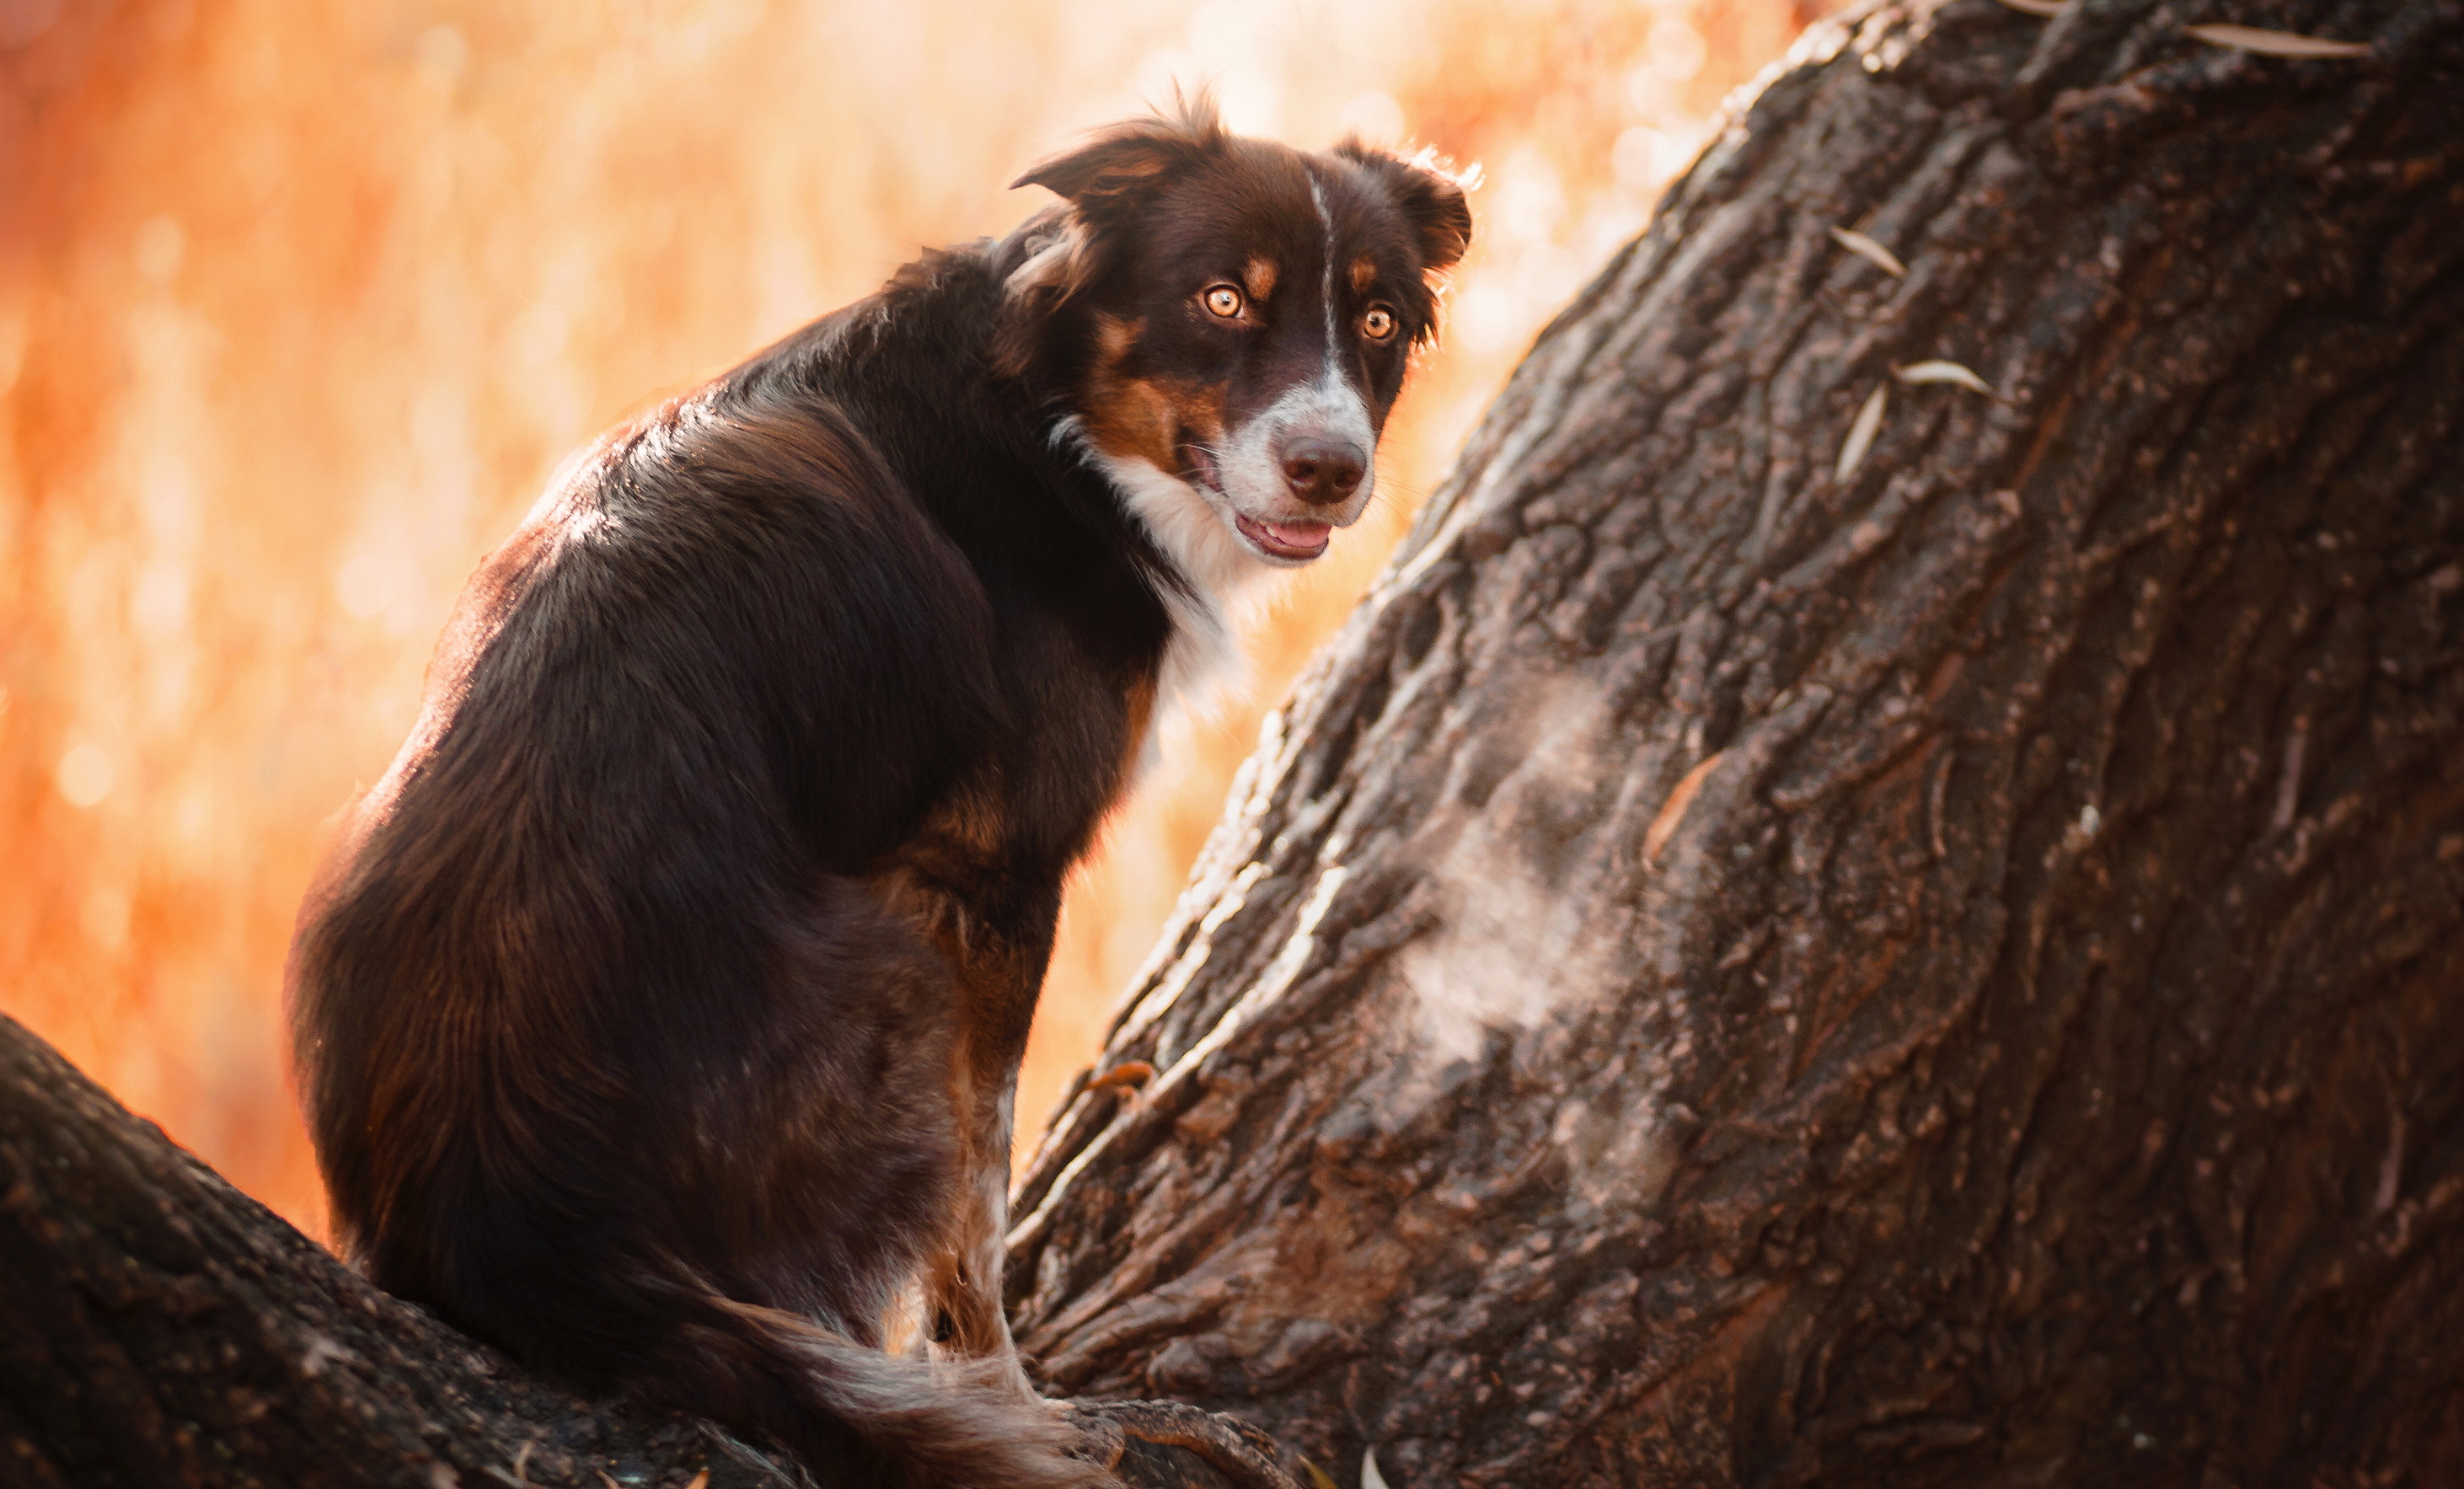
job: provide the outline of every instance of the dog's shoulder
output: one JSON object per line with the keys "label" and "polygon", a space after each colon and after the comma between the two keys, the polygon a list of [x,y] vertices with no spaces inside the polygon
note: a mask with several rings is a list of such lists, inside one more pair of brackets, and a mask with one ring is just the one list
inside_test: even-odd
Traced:
{"label": "dog's shoulder", "polygon": [[825,400],[715,391],[679,401],[607,442],[550,493],[471,580],[432,668],[425,718],[394,774],[427,778],[430,818],[478,821],[470,802],[587,793],[611,834],[634,815],[647,824],[689,799],[702,803],[691,819],[725,832],[767,830],[781,801],[823,861],[851,866],[896,835],[945,777],[983,748],[1001,714],[993,606],[973,567],[855,425]]}

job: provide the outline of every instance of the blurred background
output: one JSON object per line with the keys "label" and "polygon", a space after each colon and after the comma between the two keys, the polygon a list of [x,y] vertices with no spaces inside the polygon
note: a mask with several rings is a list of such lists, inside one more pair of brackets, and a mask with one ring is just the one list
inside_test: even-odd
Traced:
{"label": "blurred background", "polygon": [[1536,329],[1628,237],[1705,139],[1717,105],[1836,0],[0,0],[0,1006],[247,1190],[321,1237],[321,1199],[286,1074],[279,984],[295,907],[338,811],[383,770],[414,717],[425,659],[461,581],[573,447],[872,287],[919,248],[1001,231],[1047,198],[1002,186],[1045,149],[1185,82],[1212,81],[1234,127],[1320,146],[1349,131],[1479,164],[1474,249],[1453,283],[1446,330],[1389,428],[1376,508],[1260,625],[1251,691],[1209,720],[1184,720],[1072,887],[1019,1104],[1023,1145],[1096,1042],[1111,1001],[1143,958],[1265,712],[1364,586]]}

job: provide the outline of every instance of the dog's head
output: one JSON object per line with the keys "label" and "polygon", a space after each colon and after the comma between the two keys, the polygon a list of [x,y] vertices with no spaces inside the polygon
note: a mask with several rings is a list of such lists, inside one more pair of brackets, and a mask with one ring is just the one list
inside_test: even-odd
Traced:
{"label": "dog's head", "polygon": [[1202,97],[1176,114],[1116,124],[1027,171],[1017,183],[1047,186],[1067,203],[1021,230],[1019,266],[1008,275],[1013,360],[1037,366],[1069,406],[1075,430],[1191,579],[1213,583],[1241,564],[1304,565],[1327,551],[1331,530],[1356,521],[1375,490],[1376,438],[1403,383],[1410,352],[1435,333],[1434,278],[1462,258],[1472,226],[1463,191],[1447,177],[1351,142],[1318,154],[1227,134]]}

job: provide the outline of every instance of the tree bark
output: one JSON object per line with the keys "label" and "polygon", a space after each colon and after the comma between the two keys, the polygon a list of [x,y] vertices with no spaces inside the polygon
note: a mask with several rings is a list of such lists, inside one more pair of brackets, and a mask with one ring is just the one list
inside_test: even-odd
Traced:
{"label": "tree bark", "polygon": [[788,1481],[690,1422],[577,1397],[374,1287],[121,1106],[14,1021],[0,1017],[0,1483],[35,1489],[185,1485],[426,1489],[504,1484],[681,1489],[708,1468],[708,1489],[787,1489]]}
{"label": "tree bark", "polygon": [[[2464,1481],[2464,5],[2252,0],[2233,8],[2076,0],[2049,21],[1988,0],[1897,0],[1817,30],[1605,273],[1539,339],[1389,571],[1265,733],[1162,946],[1125,1001],[1100,1068],[1154,1066],[1152,1082],[1079,1083],[1022,1186],[1009,1282],[1021,1343],[1061,1391],[1176,1395],[1249,1415],[1353,1483],[1369,1449],[1393,1485],[2339,1484]],[[2362,56],[2288,59],[2210,43],[2185,29],[2210,19],[2369,44]],[[1992,392],[1893,374],[1941,360],[1971,369]],[[1852,429],[1887,388],[1870,448],[1851,462]],[[1905,262],[1891,274],[1832,229],[1863,234]]]}
{"label": "tree bark", "polygon": [[[15,1021],[0,1016],[0,1483],[14,1489],[447,1489],[486,1484],[542,1489],[793,1489],[807,1482],[706,1424],[617,1402],[582,1398],[378,1289],[119,1105]],[[1241,1433],[1185,1406],[1083,1403],[1070,1408],[1093,1456],[1133,1489],[1234,1489],[1202,1454],[1255,1448]]]}

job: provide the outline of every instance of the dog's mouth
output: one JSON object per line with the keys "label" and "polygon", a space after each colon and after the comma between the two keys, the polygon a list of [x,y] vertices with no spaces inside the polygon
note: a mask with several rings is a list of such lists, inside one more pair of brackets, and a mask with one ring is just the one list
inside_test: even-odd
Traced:
{"label": "dog's mouth", "polygon": [[1318,558],[1327,550],[1331,539],[1331,524],[1313,519],[1265,523],[1235,513],[1235,525],[1244,538],[1267,556],[1279,559],[1307,561]]}
{"label": "dog's mouth", "polygon": [[1263,556],[1282,562],[1306,562],[1321,557],[1330,545],[1332,524],[1317,519],[1268,520],[1251,517],[1239,512],[1224,489],[1219,466],[1211,451],[1194,444],[1183,447],[1188,478],[1221,502],[1243,538]]}

